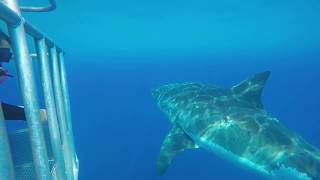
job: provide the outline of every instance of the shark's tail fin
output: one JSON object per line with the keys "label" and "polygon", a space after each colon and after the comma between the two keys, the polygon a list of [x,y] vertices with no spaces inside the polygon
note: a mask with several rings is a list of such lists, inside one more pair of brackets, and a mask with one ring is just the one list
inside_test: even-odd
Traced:
{"label": "shark's tail fin", "polygon": [[240,99],[245,100],[253,104],[257,107],[259,108],[263,108],[263,106],[261,102],[261,95],[264,88],[265,84],[267,80],[270,75],[270,71],[266,71],[266,72],[259,73],[244,81],[231,88],[232,91],[236,97]]}

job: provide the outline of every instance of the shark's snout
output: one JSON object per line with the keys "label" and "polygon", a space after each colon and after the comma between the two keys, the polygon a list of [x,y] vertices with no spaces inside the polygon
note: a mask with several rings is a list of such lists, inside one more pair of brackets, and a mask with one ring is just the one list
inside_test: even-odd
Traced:
{"label": "shark's snout", "polygon": [[160,93],[158,88],[153,88],[151,91],[152,96],[157,99]]}
{"label": "shark's snout", "polygon": [[177,87],[179,87],[179,84],[166,84],[168,85],[164,85],[157,88],[152,89],[151,94],[152,92],[153,97],[159,102],[164,100],[171,96],[173,96],[175,94],[179,93],[179,91],[177,91]]}
{"label": "shark's snout", "polygon": [[160,86],[160,87],[152,89],[151,94],[152,92],[152,95],[156,100],[158,103],[166,98],[167,92],[168,94],[168,90],[167,86]]}

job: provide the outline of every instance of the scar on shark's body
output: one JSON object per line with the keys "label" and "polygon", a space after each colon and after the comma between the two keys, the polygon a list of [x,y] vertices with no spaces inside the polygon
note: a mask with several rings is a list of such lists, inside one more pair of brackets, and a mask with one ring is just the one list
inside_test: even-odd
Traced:
{"label": "scar on shark's body", "polygon": [[276,118],[270,117],[264,109],[260,99],[263,89],[271,72],[262,72],[236,85],[229,89],[221,88],[199,83],[180,83],[165,85],[153,90],[152,94],[155,98],[159,107],[168,117],[172,125],[172,129],[164,140],[162,145],[157,163],[158,173],[164,174],[177,153],[181,152],[187,149],[203,148],[234,161],[241,165],[257,171],[269,178],[277,179],[304,180],[320,180],[320,151],[316,148],[308,143],[301,137],[283,126]]}

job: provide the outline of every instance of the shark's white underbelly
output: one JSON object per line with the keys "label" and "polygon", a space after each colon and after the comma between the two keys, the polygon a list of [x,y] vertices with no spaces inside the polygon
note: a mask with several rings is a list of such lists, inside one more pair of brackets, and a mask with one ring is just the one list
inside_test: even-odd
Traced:
{"label": "shark's white underbelly", "polygon": [[256,164],[256,163],[249,160],[244,157],[239,156],[214,143],[204,138],[189,136],[195,141],[198,146],[204,149],[206,149],[212,152],[217,155],[229,160],[230,161],[235,163],[235,164],[250,170],[267,179],[282,180],[314,180],[305,174],[298,171],[292,168],[289,168],[282,166],[276,170],[270,171],[266,169],[263,165]]}

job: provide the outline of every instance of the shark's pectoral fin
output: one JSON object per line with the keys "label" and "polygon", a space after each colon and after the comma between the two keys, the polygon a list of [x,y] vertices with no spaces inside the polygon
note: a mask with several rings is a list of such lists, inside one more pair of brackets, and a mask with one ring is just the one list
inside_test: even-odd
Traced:
{"label": "shark's pectoral fin", "polygon": [[162,145],[158,159],[157,164],[158,173],[162,175],[163,174],[164,174],[167,169],[178,152],[180,152],[186,149],[191,149],[199,147],[193,142],[193,141],[180,127],[176,125],[171,130],[165,139]]}
{"label": "shark's pectoral fin", "polygon": [[265,72],[259,73],[231,88],[232,91],[237,98],[241,99],[253,104],[254,105],[258,108],[263,108],[263,106],[261,102],[261,95],[264,88],[266,82],[270,74],[269,70]]}

